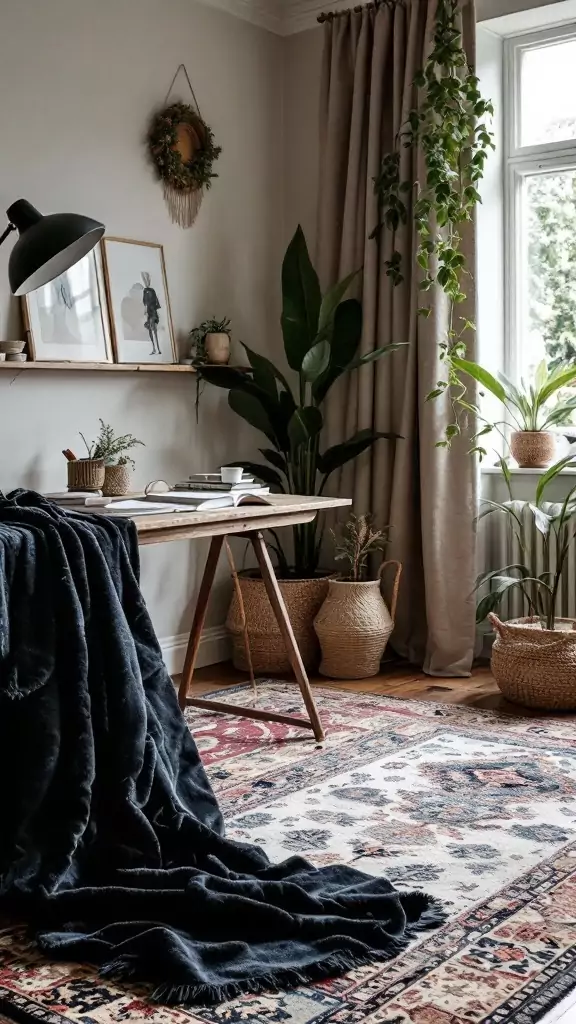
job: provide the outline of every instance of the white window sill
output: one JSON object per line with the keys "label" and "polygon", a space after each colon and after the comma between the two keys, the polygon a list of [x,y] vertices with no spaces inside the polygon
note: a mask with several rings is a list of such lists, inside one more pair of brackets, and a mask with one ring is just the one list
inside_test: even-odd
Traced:
{"label": "white window sill", "polygon": [[[509,471],[512,476],[540,476],[547,470],[540,468],[531,468],[509,467]],[[500,466],[491,466],[481,464],[480,469],[482,475],[503,475]],[[576,464],[560,470],[562,475],[576,475]]]}

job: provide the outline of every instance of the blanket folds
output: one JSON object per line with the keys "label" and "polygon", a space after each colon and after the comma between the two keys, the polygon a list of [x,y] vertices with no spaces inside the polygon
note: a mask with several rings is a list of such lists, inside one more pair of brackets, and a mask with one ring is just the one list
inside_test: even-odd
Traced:
{"label": "blanket folds", "polygon": [[387,881],[342,865],[317,869],[298,856],[273,866],[261,849],[226,839],[221,814],[180,709],[138,584],[139,560],[136,530],[132,521],[64,511],[34,492],[20,490],[0,499],[0,912],[31,924],[40,948],[48,957],[95,962],[103,975],[155,983],[154,998],[165,1002],[217,1003],[239,994],[323,979],[361,964],[395,956],[418,929],[434,927],[444,919],[442,909],[423,892],[400,893]]}

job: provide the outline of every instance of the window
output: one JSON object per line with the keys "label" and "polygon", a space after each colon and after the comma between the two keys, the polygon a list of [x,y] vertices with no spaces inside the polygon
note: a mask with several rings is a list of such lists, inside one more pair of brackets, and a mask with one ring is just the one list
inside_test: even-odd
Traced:
{"label": "window", "polygon": [[576,361],[576,29],[572,26],[509,38],[504,42],[505,83],[504,96],[506,289],[505,369],[513,379],[531,376],[540,359]]}

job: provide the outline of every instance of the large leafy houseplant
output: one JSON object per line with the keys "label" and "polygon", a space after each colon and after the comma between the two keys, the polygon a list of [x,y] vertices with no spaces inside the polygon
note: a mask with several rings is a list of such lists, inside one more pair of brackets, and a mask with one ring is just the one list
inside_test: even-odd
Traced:
{"label": "large leafy houseplant", "polygon": [[[200,371],[204,380],[229,390],[228,401],[231,409],[265,435],[271,447],[259,449],[267,463],[242,462],[243,467],[280,492],[321,496],[332,473],[368,449],[380,438],[395,439],[397,434],[366,429],[359,430],[345,442],[326,448],[322,446],[320,435],[324,424],[322,406],[331,387],[342,375],[403,347],[393,343],[363,355],[358,354],[362,330],[362,308],[359,300],[344,297],[356,274],[349,275],[322,296],[317,274],[310,260],[304,234],[299,225],[287,249],[282,265],[282,307],[281,324],[287,364],[296,376],[296,387],[292,388],[287,376],[267,358],[244,345],[251,369],[248,374],[228,366],[214,370],[207,366]],[[311,578],[318,572],[322,531],[316,521],[294,527],[294,563],[291,567],[278,536],[273,537],[280,575],[284,577]]]}
{"label": "large leafy houseplant", "polygon": [[[556,601],[567,567],[568,554],[576,539],[576,486],[572,487],[563,502],[549,502],[544,499],[545,491],[562,470],[576,459],[576,445],[572,451],[549,468],[538,480],[534,502],[517,501],[513,498],[510,473],[503,459],[501,465],[509,496],[504,503],[483,498],[479,519],[498,513],[505,515],[520,550],[522,561],[480,574],[476,582],[476,590],[482,590],[482,596],[477,606],[477,621],[482,622],[489,613],[498,609],[511,590],[519,589],[526,600],[531,614],[539,616],[544,627],[552,631],[556,624]],[[539,573],[539,555],[527,536],[523,512],[528,507],[534,525],[543,537],[544,551],[544,564],[551,567]]]}
{"label": "large leafy houseplant", "polygon": [[[481,200],[478,190],[488,152],[494,145],[488,121],[494,111],[491,102],[482,97],[478,79],[468,62],[460,26],[460,0],[437,0],[432,45],[423,68],[413,79],[415,102],[398,133],[393,150],[384,155],[374,186],[379,206],[379,219],[371,237],[379,238],[384,230],[390,233],[389,256],[384,262],[387,274],[395,286],[403,282],[403,258],[396,245],[398,229],[410,219],[415,228],[417,244],[415,258],[421,273],[420,288],[423,298],[418,314],[427,318],[433,310],[426,297],[436,285],[445,293],[448,307],[447,331],[440,343],[440,354],[446,374],[427,397],[434,400],[445,393],[450,397],[452,417],[439,446],[449,447],[453,438],[462,432],[463,421],[477,410],[469,399],[454,357],[466,356],[467,332],[475,330],[474,323],[464,316],[457,316],[457,309],[466,299],[466,279],[472,276],[463,247],[462,227],[473,220],[475,207]],[[404,175],[403,150],[421,150],[425,173],[419,178]]]}

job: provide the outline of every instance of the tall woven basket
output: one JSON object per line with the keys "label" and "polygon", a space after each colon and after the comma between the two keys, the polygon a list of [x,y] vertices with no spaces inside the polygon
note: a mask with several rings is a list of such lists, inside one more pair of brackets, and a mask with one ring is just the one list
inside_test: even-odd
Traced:
{"label": "tall woven basket", "polygon": [[497,634],[492,649],[491,669],[500,690],[508,700],[531,707],[549,710],[576,710],[576,630],[572,619],[556,619],[558,629],[552,630],[543,629],[538,617],[521,618],[503,622],[492,612],[489,617]]}
{"label": "tall woven basket", "polygon": [[[257,673],[287,673],[291,671],[282,637],[261,578],[239,573],[238,579],[246,620],[246,625],[253,669]],[[314,618],[325,598],[328,590],[328,578],[318,578],[306,580],[282,580],[278,581],[304,665],[308,669],[317,668],[320,652],[313,624]],[[249,669],[246,654],[242,611],[236,591],[234,592],[226,622],[233,644],[233,663],[235,667],[244,671]]]}
{"label": "tall woven basket", "polygon": [[[322,652],[320,672],[327,677],[339,679],[353,679],[366,678],[376,675],[389,638],[393,630],[399,583],[402,567],[398,561],[387,561],[382,564],[377,580],[358,582],[330,579],[328,595],[313,624],[320,640]],[[390,611],[381,596],[381,575],[390,564],[396,567]]]}

